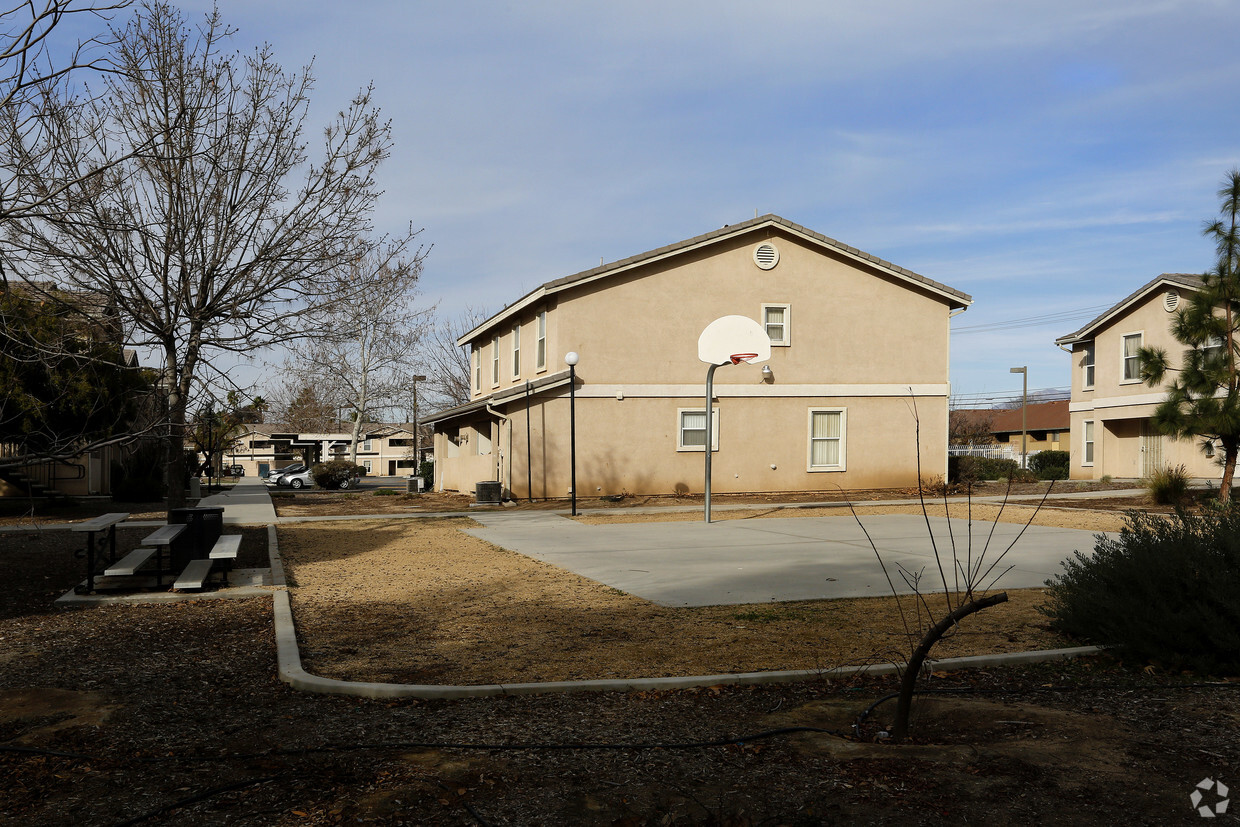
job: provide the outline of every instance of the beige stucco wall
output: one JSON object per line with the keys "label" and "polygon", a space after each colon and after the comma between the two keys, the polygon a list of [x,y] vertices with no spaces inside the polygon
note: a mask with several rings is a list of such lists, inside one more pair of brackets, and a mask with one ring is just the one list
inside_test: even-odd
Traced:
{"label": "beige stucco wall", "polygon": [[[916,424],[908,398],[740,397],[728,396],[722,388],[717,403],[719,446],[713,457],[712,489],[717,492],[857,489],[916,485]],[[704,488],[704,452],[678,449],[678,409],[703,409],[704,397],[593,397],[589,383],[581,384],[576,403],[577,483],[579,497],[632,493],[700,493]],[[569,398],[565,395],[537,397],[531,406],[528,432],[524,399],[509,406],[507,420],[498,427],[500,449],[511,461],[502,478],[505,491],[522,500],[530,495],[531,475],[535,499],[567,497],[571,489]],[[846,414],[844,471],[808,471],[810,408],[843,408]],[[926,479],[943,474],[946,461],[946,400],[923,397],[916,402],[921,422],[921,462]],[[437,435],[439,486],[471,493],[475,482],[493,477],[494,467],[462,448],[457,458],[448,458],[446,433]],[[759,367],[735,368],[757,378]]]}
{"label": "beige stucco wall", "polygon": [[[851,489],[914,486],[917,480],[912,391],[921,420],[922,477],[931,478],[946,472],[947,394],[950,302],[941,295],[788,233],[766,228],[564,291],[532,304],[470,343],[480,355],[482,382],[476,400],[564,371],[564,353],[578,352],[577,462],[579,495],[700,492],[704,484],[702,451],[677,451],[678,408],[702,409],[707,366],[697,359],[698,336],[712,320],[732,313],[761,321],[763,304],[788,304],[790,345],[771,347],[772,379],[764,381],[760,365],[721,366],[714,376],[720,416],[720,450],[714,454],[713,490],[720,492]],[[524,396],[499,405],[508,418],[496,428],[504,489],[521,498],[529,496],[531,470],[534,497],[566,497],[570,488],[568,393],[565,387],[535,396],[528,437],[533,457],[529,460]],[[841,471],[807,471],[810,408],[846,409],[846,469]],[[437,487],[471,492],[487,468],[464,449],[448,456],[448,438],[461,423],[453,419],[436,427]],[[535,369],[536,320],[539,310],[547,311],[547,369]],[[779,264],[764,271],[753,262],[753,248],[766,240],[778,246]],[[511,371],[512,324],[521,324],[520,371]],[[495,334],[499,336],[499,382],[491,382]]]}
{"label": "beige stucco wall", "polygon": [[[1195,442],[1151,435],[1145,425],[1164,393],[1161,388],[1152,388],[1139,381],[1124,381],[1123,375],[1122,342],[1125,335],[1141,333],[1143,346],[1166,350],[1173,368],[1180,362],[1184,346],[1175,339],[1169,328],[1175,315],[1165,309],[1164,299],[1169,288],[1164,285],[1152,290],[1126,310],[1099,328],[1095,334],[1095,382],[1093,388],[1084,387],[1085,345],[1074,344],[1072,353],[1071,450],[1071,479],[1096,479],[1106,476],[1118,478],[1142,478],[1150,466],[1184,466],[1191,476],[1219,480],[1222,469],[1203,454]],[[1086,465],[1084,445],[1087,421],[1094,421],[1095,443],[1093,465]],[[1177,286],[1182,302],[1189,290]]]}

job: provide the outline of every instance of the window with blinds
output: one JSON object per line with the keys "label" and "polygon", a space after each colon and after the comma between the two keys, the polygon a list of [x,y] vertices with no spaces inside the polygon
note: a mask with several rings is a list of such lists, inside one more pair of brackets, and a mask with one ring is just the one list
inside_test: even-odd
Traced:
{"label": "window with blinds", "polygon": [[828,471],[845,470],[845,409],[811,409],[809,415],[809,454],[808,471]]}

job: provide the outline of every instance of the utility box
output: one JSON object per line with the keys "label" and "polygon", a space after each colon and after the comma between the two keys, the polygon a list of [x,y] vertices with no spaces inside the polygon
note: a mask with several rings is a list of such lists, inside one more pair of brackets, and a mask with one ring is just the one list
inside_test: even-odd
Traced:
{"label": "utility box", "polygon": [[475,502],[481,504],[500,504],[502,499],[502,487],[500,482],[496,481],[481,481],[476,483],[475,492]]}
{"label": "utility box", "polygon": [[424,477],[416,476],[411,476],[406,478],[406,493],[411,494],[419,494],[423,492],[425,483]]}

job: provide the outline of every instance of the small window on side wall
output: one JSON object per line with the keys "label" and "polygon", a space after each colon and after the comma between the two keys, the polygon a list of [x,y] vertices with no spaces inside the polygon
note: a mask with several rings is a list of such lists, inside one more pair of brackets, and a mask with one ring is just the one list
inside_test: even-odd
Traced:
{"label": "small window on side wall", "polygon": [[[704,451],[706,442],[706,414],[705,409],[679,409],[677,413],[678,419],[677,426],[678,436],[677,451]],[[712,451],[718,451],[719,408],[712,408]]]}
{"label": "small window on side wall", "polygon": [[772,346],[790,346],[790,304],[763,304],[762,309],[762,319],[764,328],[771,341]]}
{"label": "small window on side wall", "polygon": [[1082,361],[1082,385],[1083,389],[1093,389],[1095,382],[1095,343],[1091,341],[1084,346],[1084,355]]}

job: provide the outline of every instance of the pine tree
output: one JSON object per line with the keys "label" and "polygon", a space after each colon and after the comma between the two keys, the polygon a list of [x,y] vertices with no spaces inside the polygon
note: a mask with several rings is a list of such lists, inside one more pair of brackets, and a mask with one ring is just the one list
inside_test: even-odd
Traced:
{"label": "pine tree", "polygon": [[1148,386],[1160,386],[1169,374],[1174,374],[1166,386],[1167,395],[1151,419],[1158,430],[1181,439],[1197,439],[1206,455],[1214,454],[1216,442],[1222,449],[1223,474],[1219,499],[1228,503],[1240,445],[1240,385],[1237,374],[1237,357],[1240,341],[1240,169],[1231,170],[1218,193],[1221,200],[1220,217],[1207,223],[1202,232],[1216,242],[1217,262],[1213,268],[1202,276],[1202,286],[1175,315],[1171,332],[1186,348],[1180,368],[1173,370],[1165,350],[1153,348],[1141,350],[1142,377]]}

